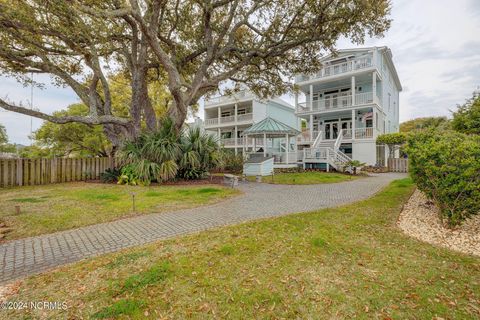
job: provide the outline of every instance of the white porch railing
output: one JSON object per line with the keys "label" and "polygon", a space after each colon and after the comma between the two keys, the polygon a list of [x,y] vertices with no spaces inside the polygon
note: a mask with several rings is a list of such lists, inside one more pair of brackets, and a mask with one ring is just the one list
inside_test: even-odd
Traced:
{"label": "white porch railing", "polygon": [[338,170],[342,170],[346,163],[352,159],[339,150],[335,150],[334,148],[328,147],[320,147],[318,148],[307,148],[303,150],[304,154],[303,161],[304,163],[315,162],[321,162],[326,163]]}
{"label": "white porch railing", "polygon": [[[277,164],[294,164],[298,162],[299,160],[303,159],[303,153],[301,152],[288,152],[288,162],[287,160],[287,156],[285,152],[269,150],[265,153],[267,157],[274,157],[274,163]],[[248,152],[247,154],[246,152],[247,157],[248,157],[252,155],[259,155],[263,156],[265,154],[262,152]]]}
{"label": "white porch railing", "polygon": [[368,104],[374,103],[373,96],[373,92],[364,92],[366,93],[355,94],[355,103],[353,103],[351,95],[334,97],[331,97],[310,102],[310,101],[299,103],[296,108],[296,113],[303,113],[321,111],[332,110],[346,108]]}
{"label": "white porch railing", "polygon": [[367,128],[359,128],[355,130],[355,137],[356,139],[360,139],[373,138],[374,134],[373,127],[369,127]]}
{"label": "white porch railing", "polygon": [[[373,130],[372,126],[367,128],[356,128],[355,131],[355,139],[362,139],[373,138]],[[352,129],[342,129],[343,137],[343,139],[348,139],[346,140],[352,139]]]}
{"label": "white porch railing", "polygon": [[232,103],[237,101],[247,99],[254,98],[254,95],[250,92],[246,90],[245,90],[237,92],[231,95],[227,95],[215,97],[210,98],[205,100],[205,106],[208,107],[214,105],[224,104],[227,103],[232,102]]}
{"label": "white porch railing", "polygon": [[[234,146],[236,144],[236,140],[238,140],[234,138],[223,138],[225,139],[221,139],[221,143],[225,146]],[[237,139],[239,140],[240,144],[241,143],[241,139]]]}
{"label": "white porch railing", "polygon": [[248,114],[237,115],[237,122],[245,121],[249,121],[253,119],[253,115],[252,113],[248,113]]}
{"label": "white porch railing", "polygon": [[373,92],[367,92],[363,93],[357,94],[355,96],[355,105],[358,105],[369,104],[373,103]]}
{"label": "white porch railing", "polygon": [[234,122],[235,120],[235,116],[228,116],[224,117],[221,117],[220,119],[220,123],[227,123]]}
{"label": "white porch railing", "polygon": [[327,65],[321,69],[316,74],[310,75],[301,75],[296,77],[296,81],[299,82],[312,80],[337,75],[367,68],[372,66],[372,59],[371,56],[357,59],[337,64]]}
{"label": "white porch railing", "polygon": [[205,125],[208,126],[213,125],[217,125],[218,123],[218,118],[214,118],[210,119],[205,119]]}

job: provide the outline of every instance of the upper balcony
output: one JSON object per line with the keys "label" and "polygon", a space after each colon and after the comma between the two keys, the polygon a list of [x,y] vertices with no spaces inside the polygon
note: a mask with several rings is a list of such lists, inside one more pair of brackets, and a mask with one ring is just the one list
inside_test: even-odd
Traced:
{"label": "upper balcony", "polygon": [[332,78],[336,76],[350,73],[367,69],[374,67],[374,64],[371,56],[367,56],[365,57],[359,58],[347,61],[336,63],[325,63],[324,67],[318,72],[314,74],[308,75],[299,75],[295,77],[295,82],[298,83],[316,80]]}
{"label": "upper balcony", "polygon": [[332,111],[344,109],[378,103],[378,97],[371,92],[365,92],[363,93],[357,94],[353,97],[352,95],[336,96],[331,96],[323,99],[299,103],[297,104],[296,109],[296,114],[305,114],[322,112],[327,111]]}
{"label": "upper balcony", "polygon": [[251,123],[253,120],[253,113],[248,113],[246,114],[240,114],[236,116],[235,115],[229,116],[220,117],[205,119],[205,127],[208,128],[216,127],[224,125],[226,126],[239,124],[244,124]]}
{"label": "upper balcony", "polygon": [[216,106],[234,104],[243,101],[255,100],[255,95],[250,92],[251,91],[246,90],[242,90],[231,95],[227,95],[215,97],[207,99],[205,99],[205,108],[208,108]]}

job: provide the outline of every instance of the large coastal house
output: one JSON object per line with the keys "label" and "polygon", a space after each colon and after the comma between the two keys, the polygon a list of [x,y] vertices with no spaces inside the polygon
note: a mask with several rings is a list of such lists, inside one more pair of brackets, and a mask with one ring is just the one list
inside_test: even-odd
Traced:
{"label": "large coastal house", "polygon": [[258,98],[252,93],[246,90],[243,90],[230,95],[216,97],[205,100],[204,109],[204,127],[207,132],[210,132],[219,138],[219,143],[223,145],[226,149],[231,149],[237,154],[247,149],[251,151],[261,150],[265,149],[263,142],[259,138],[256,142],[253,138],[244,139],[243,132],[254,124],[268,118],[274,119],[290,127],[296,128],[298,123],[294,107],[281,99],[277,98],[266,100],[262,100]]}
{"label": "large coastal house", "polygon": [[299,138],[299,149],[304,151],[303,166],[308,167],[336,166],[336,163],[351,159],[374,165],[385,161],[386,151],[376,146],[376,139],[379,134],[397,132],[399,128],[399,93],[402,89],[392,58],[392,53],[388,47],[372,47],[368,48],[340,50],[336,55],[327,56],[323,60],[323,68],[314,74],[297,76],[295,82],[301,92],[295,96],[296,114],[300,120],[307,122],[307,129]]}
{"label": "large coastal house", "polygon": [[373,47],[367,48],[339,50],[335,55],[326,56],[322,62],[323,66],[316,74],[296,75],[295,83],[299,90],[294,99],[295,107],[278,98],[262,101],[246,90],[231,95],[205,99],[204,120],[204,129],[218,136],[220,142],[224,147],[249,154],[263,155],[265,159],[273,158],[276,166],[301,166],[305,168],[338,169],[350,160],[358,160],[369,165],[384,164],[389,151],[375,143],[378,134],[399,132],[399,93],[402,87],[392,59],[392,53],[388,47]]}

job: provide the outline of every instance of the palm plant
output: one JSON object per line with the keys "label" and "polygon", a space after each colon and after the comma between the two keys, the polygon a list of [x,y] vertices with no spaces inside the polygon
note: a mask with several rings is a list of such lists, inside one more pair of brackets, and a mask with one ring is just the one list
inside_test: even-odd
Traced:
{"label": "palm plant", "polygon": [[181,154],[180,141],[171,120],[167,118],[162,125],[160,131],[142,134],[136,141],[127,141],[118,153],[118,157],[121,164],[135,175],[138,180],[144,184],[148,184],[152,181],[166,181],[172,179],[177,175],[178,169],[177,162]]}
{"label": "palm plant", "polygon": [[208,134],[197,127],[192,127],[182,132],[180,136],[177,133],[171,120],[167,118],[162,125],[160,131],[142,134],[137,140],[126,142],[118,153],[118,157],[123,168],[122,176],[124,176],[120,181],[127,183],[136,183],[148,184],[152,181],[166,181],[179,177],[185,179],[197,179],[203,177],[208,171],[221,162],[220,150],[216,138]]}
{"label": "palm plant", "polygon": [[195,179],[200,178],[211,169],[219,164],[221,158],[218,143],[215,137],[203,131],[198,127],[190,127],[182,133],[181,144],[182,155],[179,163],[180,165],[179,176],[185,179]]}

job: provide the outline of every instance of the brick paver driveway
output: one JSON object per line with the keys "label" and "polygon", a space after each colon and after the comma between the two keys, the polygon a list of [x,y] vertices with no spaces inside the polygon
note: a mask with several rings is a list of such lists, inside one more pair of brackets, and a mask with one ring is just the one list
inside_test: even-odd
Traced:
{"label": "brick paver driveway", "polygon": [[165,213],[140,216],[46,235],[15,240],[0,245],[1,268],[0,273],[0,283],[6,283],[12,280],[44,271],[57,266],[90,257],[183,234],[195,232],[215,227],[238,223],[245,221],[336,206],[368,198],[393,180],[405,177],[405,175],[388,173],[343,183],[316,185],[277,185],[250,183],[241,184],[239,188],[245,193],[241,196],[214,205]]}

